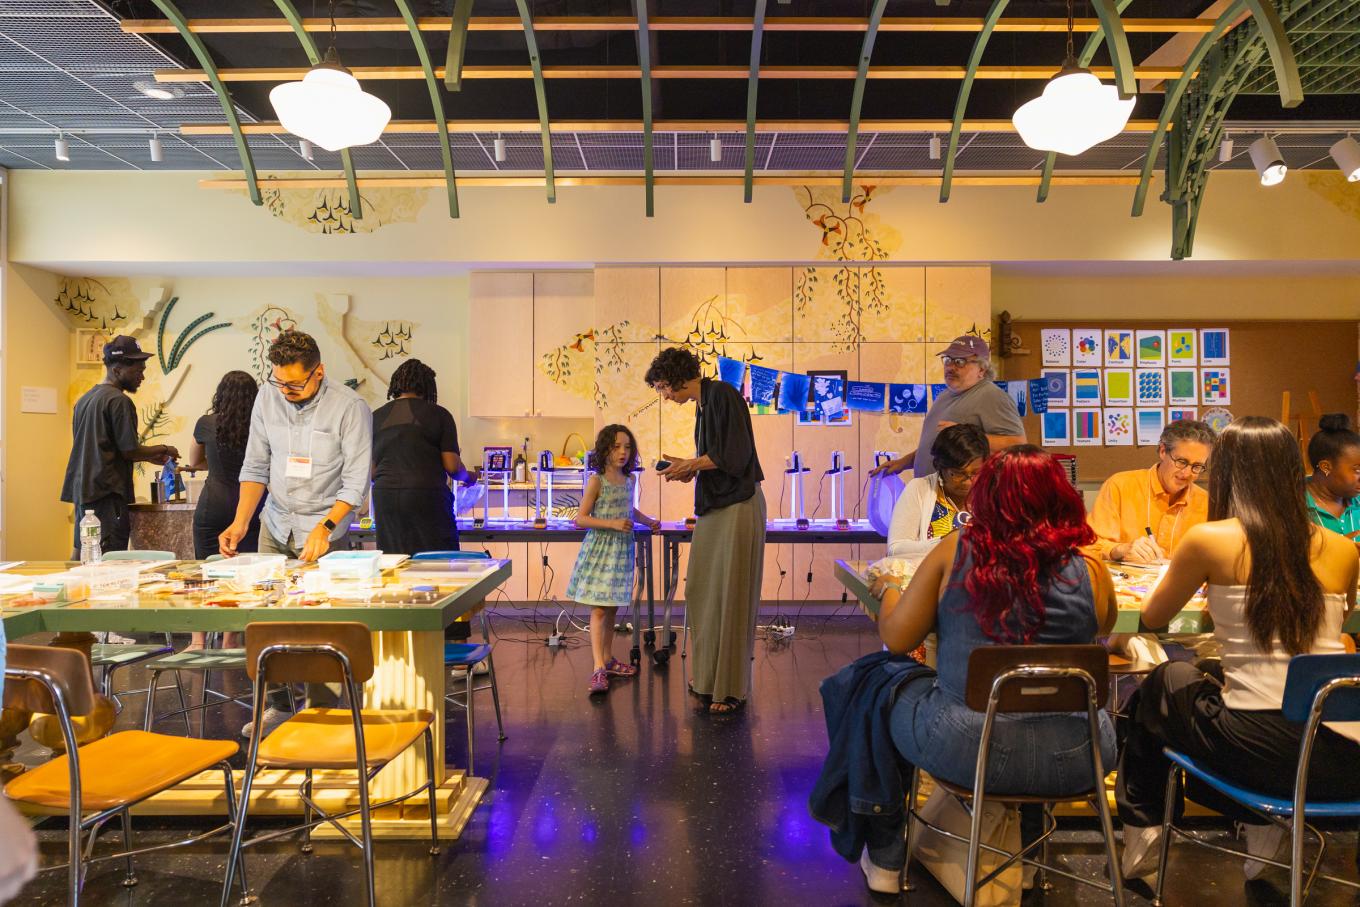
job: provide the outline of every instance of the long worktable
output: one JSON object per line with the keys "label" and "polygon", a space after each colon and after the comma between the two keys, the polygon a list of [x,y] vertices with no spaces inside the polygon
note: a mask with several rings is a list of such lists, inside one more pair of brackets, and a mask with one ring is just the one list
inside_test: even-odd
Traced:
{"label": "long worktable", "polygon": [[[268,603],[209,604],[213,595],[138,591],[111,597],[16,607],[17,594],[0,597],[0,614],[8,639],[44,632],[166,632],[242,630],[254,621],[358,621],[373,630],[375,674],[363,687],[366,708],[425,709],[435,713],[435,779],[439,783],[440,833],[447,837],[457,837],[486,788],[487,781],[448,767],[445,761],[444,730],[446,670],[444,663],[444,629],[461,617],[480,611],[488,595],[511,576],[511,562],[502,560],[410,563],[402,571],[386,574],[384,587],[368,601],[323,600],[317,596],[282,596]],[[193,778],[142,805],[141,812],[174,815],[222,814],[224,807],[220,776]],[[300,772],[262,772],[252,793],[252,813],[295,813],[303,808],[296,794]],[[394,796],[418,786],[425,778],[424,755],[417,746],[386,767],[371,786],[378,800]],[[411,802],[374,814],[374,835],[390,837],[422,837],[429,834],[428,809]],[[318,788],[336,805],[355,799],[354,773],[318,773]],[[26,562],[7,571],[29,576],[60,572],[70,566],[63,562]],[[416,596],[400,582],[405,575],[417,584],[434,586],[437,591]],[[182,563],[170,568],[186,573],[197,570],[196,564]]]}

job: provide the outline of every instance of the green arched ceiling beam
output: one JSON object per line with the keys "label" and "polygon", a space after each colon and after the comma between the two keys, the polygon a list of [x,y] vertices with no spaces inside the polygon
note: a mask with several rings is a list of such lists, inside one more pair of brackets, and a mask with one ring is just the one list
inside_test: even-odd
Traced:
{"label": "green arched ceiling beam", "polygon": [[761,53],[766,7],[766,0],[756,0],[754,11],[751,44],[750,67],[747,90],[747,113],[744,158],[744,203],[751,203],[753,196],[753,188],[758,85]]}
{"label": "green arched ceiling beam", "polygon": [[[1078,57],[1078,64],[1084,67],[1089,65],[1105,38],[1103,23],[1088,38]],[[1046,154],[1040,185],[1037,194],[1036,202],[1043,203],[1047,199],[1056,162],[1057,153],[1051,151]],[[1118,0],[1116,8],[1116,14],[1121,13],[1131,4],[1133,0]]]}
{"label": "green arched ceiling beam", "polygon": [[641,85],[641,92],[643,124],[643,148],[645,211],[647,217],[654,217],[654,149],[650,39],[647,16],[647,0],[634,0],[633,7],[638,26],[637,39]]}
{"label": "green arched ceiling beam", "polygon": [[461,91],[461,77],[466,45],[466,39],[474,0],[455,0],[451,21],[450,36],[446,55],[444,83],[446,89],[451,92]]}
{"label": "green arched ceiling beam", "polygon": [[1246,0],[1236,0],[1221,14],[1210,31],[1204,34],[1186,61],[1182,74],[1168,89],[1163,100],[1163,108],[1150,139],[1132,209],[1132,216],[1141,216],[1144,209],[1153,169],[1171,120],[1200,65],[1214,45],[1245,8]]}
{"label": "green arched ceiling beam", "polygon": [[441,83],[436,77],[429,53],[419,29],[417,19],[412,13],[407,0],[395,0],[396,5],[407,27],[424,72],[440,142],[440,149],[445,178],[450,218],[459,218],[459,208],[450,141],[441,93]]}
{"label": "green arched ceiling beam", "polygon": [[1293,108],[1302,103],[1304,96],[1298,67],[1291,44],[1285,32],[1284,25],[1272,0],[1245,0],[1245,5],[1251,12],[1269,52],[1276,79],[1282,107]]}
{"label": "green arched ceiling beam", "polygon": [[857,136],[866,80],[875,41],[886,5],[886,0],[874,0],[863,39],[856,77],[853,90],[846,143],[846,152],[842,184],[842,201],[847,203],[851,200],[853,175],[857,145]]}
{"label": "green arched ceiling beam", "polygon": [[199,36],[191,31],[185,18],[171,0],[152,0],[173,25],[192,51],[217,95],[226,120],[231,128],[243,171],[250,200],[256,205],[263,205],[263,200],[259,187],[253,160],[229,92],[219,76],[215,64]]}
{"label": "green arched ceiling beam", "polygon": [[[321,56],[313,38],[305,28],[303,21],[291,0],[275,0],[275,5],[289,23],[311,64],[315,65],[320,62]],[[358,220],[363,217],[362,199],[360,195],[349,149],[341,149],[340,154],[348,189],[351,215]]]}
{"label": "green arched ceiling beam", "polygon": [[960,85],[947,149],[945,155],[939,200],[943,203],[949,200],[955,161],[964,117],[972,86],[985,49],[994,30],[1010,0],[994,0],[981,29],[976,36],[963,80]]}
{"label": "green arched ceiling beam", "polygon": [[547,107],[542,64],[534,31],[532,19],[527,0],[515,0],[520,17],[533,74],[534,86],[542,136],[542,148],[547,201],[554,204],[556,199],[550,125]]}
{"label": "green arched ceiling beam", "polygon": [[[1168,154],[1168,183],[1165,196],[1172,209],[1172,259],[1179,260],[1190,257],[1211,167],[1221,142],[1226,118],[1234,100],[1250,84],[1262,85],[1261,66],[1270,51],[1259,24],[1255,28],[1236,31],[1218,45],[1205,67],[1207,71],[1191,88],[1188,95],[1182,102]],[[1319,26],[1331,27],[1327,20],[1346,0],[1316,0],[1316,2],[1295,5],[1290,11],[1288,33],[1305,38],[1299,52],[1306,61],[1312,59],[1307,36]]]}
{"label": "green arched ceiling beam", "polygon": [[1137,82],[1134,72],[1134,68],[1126,34],[1120,19],[1120,12],[1124,6],[1116,7],[1115,0],[1092,0],[1101,27],[1092,37],[1102,35],[1109,50],[1111,61],[1114,71],[1115,83],[1120,99],[1125,100],[1135,97],[1137,93]]}

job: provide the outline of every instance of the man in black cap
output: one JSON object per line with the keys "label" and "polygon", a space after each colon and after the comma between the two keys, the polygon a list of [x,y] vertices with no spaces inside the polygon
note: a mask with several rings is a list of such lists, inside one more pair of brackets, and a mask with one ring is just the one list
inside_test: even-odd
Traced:
{"label": "man in black cap", "polygon": [[142,351],[133,337],[119,335],[103,347],[106,379],[82,396],[75,405],[73,415],[73,444],[60,500],[75,504],[75,560],[80,556],[79,524],[86,510],[92,510],[101,522],[101,551],[127,550],[130,536],[129,506],[135,499],[132,477],[132,463],[142,461],[162,466],[169,458],[179,458],[177,449],[168,445],[142,446],[139,441],[137,411],[128,394],[136,392],[145,378],[145,362],[151,355]]}

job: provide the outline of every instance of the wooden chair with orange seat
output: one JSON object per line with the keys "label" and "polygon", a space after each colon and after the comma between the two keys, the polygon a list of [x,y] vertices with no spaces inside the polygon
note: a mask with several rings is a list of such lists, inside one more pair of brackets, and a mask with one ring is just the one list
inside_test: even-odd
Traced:
{"label": "wooden chair with orange seat", "polygon": [[[304,852],[310,852],[310,830],[326,822],[363,851],[368,904],[373,907],[375,897],[371,813],[428,791],[432,855],[439,854],[433,733],[434,713],[428,710],[362,709],[362,684],[375,673],[370,629],[358,622],[255,622],[246,626],[246,667],[254,685],[254,724],[241,795],[241,819],[236,828],[222,894],[222,907],[228,905],[233,873],[243,847],[301,831]],[[304,824],[243,839],[254,775],[262,768],[301,770],[305,776],[298,793],[304,805]],[[341,684],[347,707],[306,709],[299,711],[265,736],[262,728],[266,683]],[[428,780],[414,791],[370,805],[368,786],[378,772],[423,737]],[[314,770],[357,770],[359,807],[340,813],[326,813],[311,796]],[[359,814],[362,835],[357,839],[339,820]]]}
{"label": "wooden chair with orange seat", "polygon": [[[120,732],[80,745],[72,717],[90,715],[97,703],[88,660],[81,651],[43,646],[13,645],[8,647],[3,699],[6,708],[53,714],[59,723],[66,753],[16,777],[5,786],[4,793],[11,800],[46,810],[66,810],[69,814],[69,862],[44,869],[69,869],[68,905],[77,905],[89,863],[121,858],[126,860],[125,886],[134,886],[133,855],[195,842],[235,827],[237,814],[229,759],[240,750],[236,742],[167,736],[134,730]],[[217,765],[224,773],[228,823],[185,840],[133,850],[129,810],[143,801]],[[94,859],[88,858],[101,827],[114,816],[120,816],[125,851]],[[241,889],[247,891],[242,872]]]}

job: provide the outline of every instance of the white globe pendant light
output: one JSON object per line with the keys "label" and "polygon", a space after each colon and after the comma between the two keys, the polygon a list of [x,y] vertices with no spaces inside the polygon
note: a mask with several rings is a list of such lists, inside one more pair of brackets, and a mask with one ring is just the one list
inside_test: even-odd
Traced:
{"label": "white globe pendant light", "polygon": [[270,100],[282,126],[296,136],[332,152],[353,146],[370,144],[380,137],[391,117],[390,108],[379,98],[363,91],[357,79],[340,63],[335,46],[334,2],[331,2],[331,44],[320,63],[315,64],[301,81],[281,84],[270,90]]}
{"label": "white globe pendant light", "polygon": [[1026,145],[1037,150],[1078,155],[1123,131],[1133,111],[1135,98],[1119,99],[1117,87],[1103,84],[1090,70],[1078,65],[1073,52],[1072,2],[1068,2],[1067,56],[1059,73],[1049,80],[1041,95],[1021,106],[1013,116],[1013,123]]}

